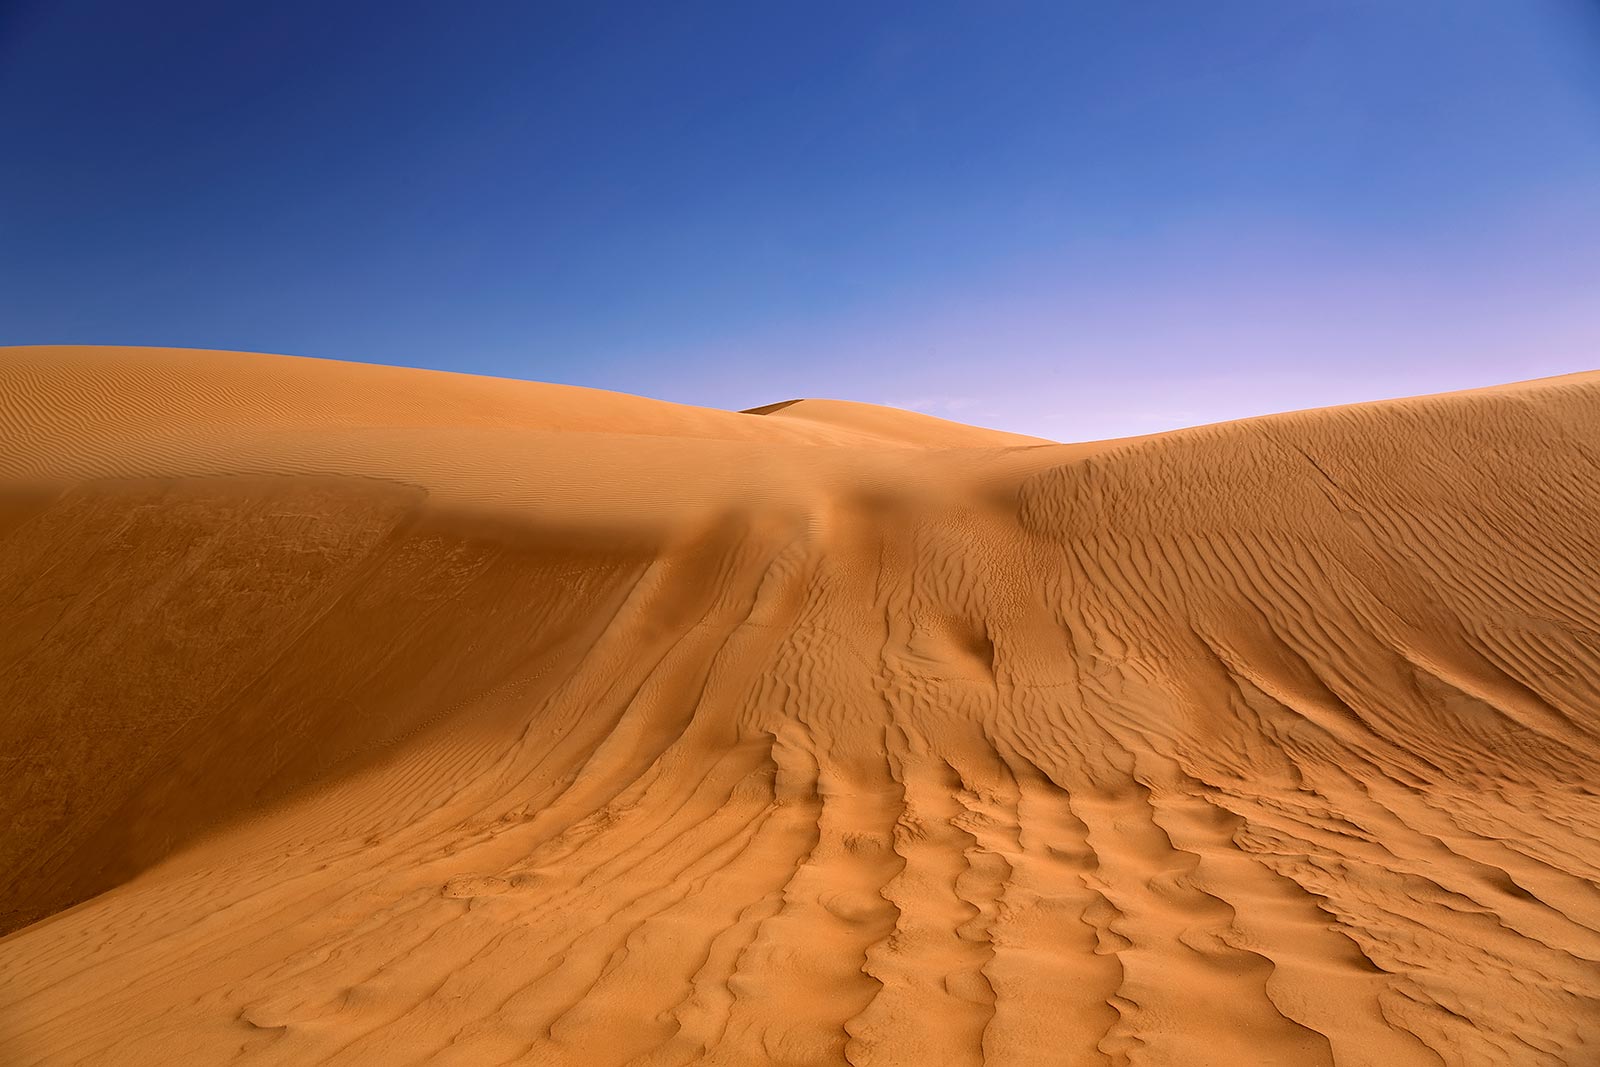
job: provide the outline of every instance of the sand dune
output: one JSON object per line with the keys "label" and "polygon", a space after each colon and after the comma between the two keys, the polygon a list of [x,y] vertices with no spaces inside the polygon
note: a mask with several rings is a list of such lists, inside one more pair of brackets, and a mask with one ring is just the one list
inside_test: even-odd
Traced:
{"label": "sand dune", "polygon": [[863,1064],[1596,1064],[1600,1044],[1600,375],[1252,420],[1122,442],[1062,446],[865,405],[810,400],[737,414],[563,387],[282,357],[150,349],[0,349],[0,861],[0,1063]]}

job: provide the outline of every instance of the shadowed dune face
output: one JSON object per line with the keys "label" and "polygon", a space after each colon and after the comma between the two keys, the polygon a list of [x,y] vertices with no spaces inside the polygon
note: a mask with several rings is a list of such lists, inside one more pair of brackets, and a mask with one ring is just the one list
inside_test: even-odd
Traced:
{"label": "shadowed dune face", "polygon": [[879,409],[806,402],[741,416],[550,387],[300,360],[136,350],[16,350],[0,354],[0,463],[13,489],[0,506],[0,638],[6,915],[15,932],[0,942],[0,1057],[9,1062],[574,1063],[1581,1064],[1600,1039],[1600,380],[1584,376],[1502,390],[1283,416],[1117,444],[1045,446]]}

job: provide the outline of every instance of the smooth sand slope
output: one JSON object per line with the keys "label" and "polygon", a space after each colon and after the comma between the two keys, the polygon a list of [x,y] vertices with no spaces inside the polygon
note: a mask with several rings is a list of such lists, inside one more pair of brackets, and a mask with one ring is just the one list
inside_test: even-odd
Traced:
{"label": "smooth sand slope", "polygon": [[884,409],[814,400],[731,414],[578,389],[280,357],[151,349],[0,349],[0,912],[0,1063],[740,1064],[1600,1064],[1600,376],[1269,418],[1102,445],[1055,445]]}

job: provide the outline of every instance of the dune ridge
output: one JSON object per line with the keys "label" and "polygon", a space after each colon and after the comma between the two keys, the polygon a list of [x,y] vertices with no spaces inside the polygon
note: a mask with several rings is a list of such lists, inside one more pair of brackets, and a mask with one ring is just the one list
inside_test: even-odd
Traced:
{"label": "dune ridge", "polygon": [[5,820],[0,1059],[8,1063],[1257,1064],[1588,1064],[1600,1051],[1600,375],[1250,420],[1126,441],[1059,445],[865,405],[812,400],[733,414],[566,387],[284,357],[146,349],[0,349],[0,804]]}

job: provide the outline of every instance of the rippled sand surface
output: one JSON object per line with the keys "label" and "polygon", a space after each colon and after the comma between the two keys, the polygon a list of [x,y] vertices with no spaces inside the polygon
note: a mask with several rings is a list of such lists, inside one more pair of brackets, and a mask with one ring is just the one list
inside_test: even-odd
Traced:
{"label": "rippled sand surface", "polygon": [[6,1063],[747,1064],[1575,1065],[1600,1063],[1600,375],[1272,417],[1124,441],[1064,446],[865,405],[808,400],[731,414],[582,389],[285,357],[163,349],[0,349],[0,1017],[0,1060]]}

